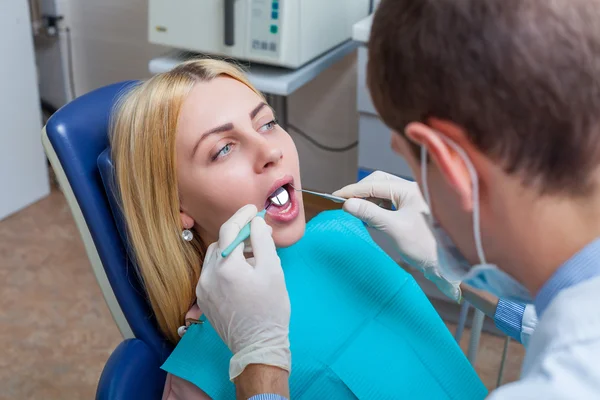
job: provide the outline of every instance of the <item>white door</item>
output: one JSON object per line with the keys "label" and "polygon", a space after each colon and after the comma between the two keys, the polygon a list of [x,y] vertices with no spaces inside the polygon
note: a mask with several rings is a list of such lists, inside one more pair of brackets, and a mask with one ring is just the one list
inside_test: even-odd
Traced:
{"label": "white door", "polygon": [[0,26],[0,220],[49,194],[48,172],[41,142],[41,117],[31,25],[27,0],[0,0],[0,15],[2,19]]}

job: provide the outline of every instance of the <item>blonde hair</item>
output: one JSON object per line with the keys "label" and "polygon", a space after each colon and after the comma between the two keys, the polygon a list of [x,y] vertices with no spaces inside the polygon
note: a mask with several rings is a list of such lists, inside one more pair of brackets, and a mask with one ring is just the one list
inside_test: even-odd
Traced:
{"label": "blonde hair", "polygon": [[196,233],[192,242],[185,242],[181,237],[182,227],[176,169],[175,141],[179,114],[184,101],[196,82],[209,81],[220,76],[230,77],[246,85],[263,98],[262,94],[253,87],[239,68],[225,61],[205,59],[184,62],[168,72],[157,75],[131,89],[118,102],[112,123],[111,147],[120,202],[126,223],[130,245],[139,273],[160,328],[166,337],[173,343],[178,342],[177,328],[184,324],[185,315],[195,300],[195,292],[206,247]]}

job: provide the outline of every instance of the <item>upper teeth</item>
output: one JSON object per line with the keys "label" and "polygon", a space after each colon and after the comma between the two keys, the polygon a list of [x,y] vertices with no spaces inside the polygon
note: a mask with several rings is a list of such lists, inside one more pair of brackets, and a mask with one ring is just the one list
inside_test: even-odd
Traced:
{"label": "upper teeth", "polygon": [[278,206],[282,206],[286,204],[289,200],[289,194],[285,188],[281,187],[278,189],[271,195],[270,200],[274,205]]}

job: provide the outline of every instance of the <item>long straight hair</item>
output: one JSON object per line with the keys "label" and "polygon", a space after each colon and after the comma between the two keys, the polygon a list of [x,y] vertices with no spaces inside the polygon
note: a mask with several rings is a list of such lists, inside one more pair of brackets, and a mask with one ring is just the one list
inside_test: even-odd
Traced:
{"label": "long straight hair", "polygon": [[120,203],[127,227],[130,250],[136,262],[138,271],[161,331],[171,342],[176,343],[179,339],[177,328],[184,324],[185,315],[195,300],[195,292],[206,247],[196,232],[191,242],[182,241],[181,234],[183,228],[180,216],[180,201],[177,182],[175,140],[179,114],[184,101],[196,82],[206,82],[220,76],[227,76],[244,84],[263,97],[249,82],[242,71],[237,67],[224,61],[208,59],[186,61],[167,72],[155,76],[131,89],[117,103],[112,123],[111,146],[112,157],[116,171],[116,181]]}

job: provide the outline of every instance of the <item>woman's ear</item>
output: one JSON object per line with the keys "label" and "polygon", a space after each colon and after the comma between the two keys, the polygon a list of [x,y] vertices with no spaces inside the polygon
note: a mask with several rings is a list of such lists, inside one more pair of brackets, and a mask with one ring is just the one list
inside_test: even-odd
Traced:
{"label": "woman's ear", "polygon": [[419,122],[415,122],[407,125],[405,131],[407,138],[416,144],[425,147],[429,158],[433,161],[440,171],[443,177],[449,185],[460,197],[461,204],[466,211],[471,211],[473,204],[473,198],[472,181],[466,165],[462,157],[448,141],[456,135],[456,132],[445,132],[446,125],[442,126],[436,129]]}
{"label": "woman's ear", "polygon": [[195,222],[193,218],[183,211],[180,210],[180,216],[182,225],[184,228],[185,229],[191,229],[194,225]]}

